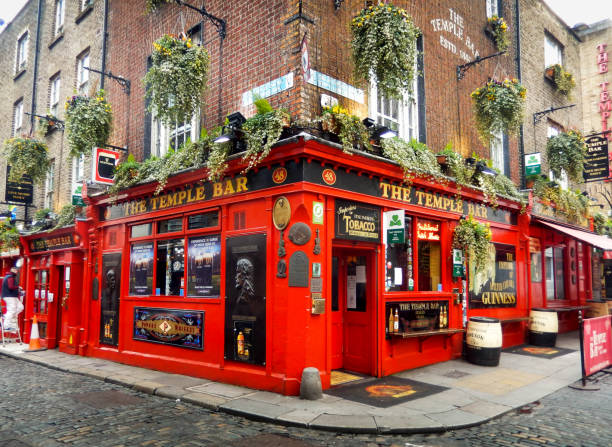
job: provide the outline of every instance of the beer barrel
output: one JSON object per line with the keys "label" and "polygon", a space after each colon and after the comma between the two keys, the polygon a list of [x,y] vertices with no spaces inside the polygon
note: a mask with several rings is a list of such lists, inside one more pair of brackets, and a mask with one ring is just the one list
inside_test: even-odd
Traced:
{"label": "beer barrel", "polygon": [[482,317],[471,317],[469,320],[466,335],[466,359],[470,362],[478,365],[489,366],[497,366],[499,363],[502,345],[502,333],[500,321],[496,318]]}
{"label": "beer barrel", "polygon": [[530,311],[529,324],[529,344],[536,346],[549,347],[554,347],[556,343],[556,339],[558,331],[558,317],[557,313],[554,309],[534,308]]}

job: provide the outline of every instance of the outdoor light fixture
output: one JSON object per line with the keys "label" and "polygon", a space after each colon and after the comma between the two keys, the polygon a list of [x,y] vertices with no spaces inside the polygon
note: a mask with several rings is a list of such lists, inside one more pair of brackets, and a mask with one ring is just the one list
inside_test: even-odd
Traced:
{"label": "outdoor light fixture", "polygon": [[371,118],[366,118],[361,121],[370,133],[372,140],[378,141],[381,139],[391,138],[397,136],[397,132],[390,129],[386,126],[379,125]]}
{"label": "outdoor light fixture", "polygon": [[485,175],[494,177],[498,175],[497,171],[487,166],[485,162],[480,161],[476,163],[476,172]]}
{"label": "outdoor light fixture", "polygon": [[235,112],[227,116],[228,125],[224,126],[223,127],[221,135],[215,138],[214,142],[219,144],[228,142],[237,138],[236,132],[240,130],[241,126],[246,122],[246,118],[239,112]]}

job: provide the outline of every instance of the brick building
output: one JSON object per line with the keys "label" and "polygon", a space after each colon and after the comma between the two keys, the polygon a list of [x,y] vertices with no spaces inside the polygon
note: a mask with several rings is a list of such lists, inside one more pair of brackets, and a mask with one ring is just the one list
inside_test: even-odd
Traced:
{"label": "brick building", "polygon": [[[104,2],[99,0],[29,0],[13,20],[0,35],[0,52],[7,57],[6,62],[0,65],[0,101],[2,101],[0,127],[0,141],[21,134],[35,135],[39,127],[39,119],[34,116],[52,114],[60,120],[64,119],[64,103],[66,98],[78,92],[87,93],[101,85],[100,76],[84,68],[100,69],[102,59]],[[27,217],[31,219],[36,209],[47,208],[57,212],[65,205],[71,203],[72,194],[82,183],[90,171],[90,159],[77,160],[70,157],[68,144],[64,131],[60,129],[51,131],[42,137],[49,147],[49,157],[52,161],[52,166],[46,181],[42,184],[34,185],[34,203],[28,209]],[[0,163],[0,196],[4,202],[6,164],[3,159]],[[24,207],[19,206],[18,218],[24,218]],[[6,209],[6,205],[2,205],[0,209]]]}

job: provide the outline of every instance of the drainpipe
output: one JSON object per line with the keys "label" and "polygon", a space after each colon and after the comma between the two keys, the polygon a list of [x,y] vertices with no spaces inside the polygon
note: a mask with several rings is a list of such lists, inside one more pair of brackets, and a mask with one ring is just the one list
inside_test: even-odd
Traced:
{"label": "drainpipe", "polygon": [[[37,79],[39,57],[40,47],[40,35],[42,15],[43,0],[39,0],[38,2],[37,21],[36,34],[33,77],[32,92],[31,112],[30,117],[31,131],[32,133],[34,129],[34,125],[36,110]],[[26,211],[27,213],[27,206]]]}
{"label": "drainpipe", "polygon": [[[107,36],[108,18],[109,0],[105,0],[104,4],[103,25],[103,37],[102,46],[101,65],[101,69],[102,73],[106,73],[106,54]],[[104,90],[104,84],[105,78],[104,74],[100,74],[100,88]]]}
{"label": "drainpipe", "polygon": [[[515,23],[516,45],[516,59],[515,57],[517,72],[518,81],[521,82],[521,50],[520,27],[520,13],[519,0],[515,0]],[[526,185],[524,167],[524,154],[525,156],[524,140],[523,125],[521,124],[519,131],[519,158],[518,162],[519,170],[519,183],[520,189],[524,189]]]}

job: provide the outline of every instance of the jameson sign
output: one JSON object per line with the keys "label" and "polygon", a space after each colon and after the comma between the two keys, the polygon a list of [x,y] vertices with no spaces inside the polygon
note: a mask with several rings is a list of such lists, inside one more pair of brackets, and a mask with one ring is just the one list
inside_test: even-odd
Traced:
{"label": "jameson sign", "polygon": [[133,339],[138,340],[200,350],[203,350],[204,324],[204,311],[190,311],[166,309],[144,308],[135,307],[134,310],[134,328]]}
{"label": "jameson sign", "polygon": [[359,240],[364,241],[379,242],[380,238],[380,210],[378,207],[368,206],[354,202],[341,200],[335,200],[335,237],[342,239]]}
{"label": "jameson sign", "polygon": [[608,139],[600,136],[594,136],[585,140],[585,142],[587,149],[584,161],[584,168],[583,175],[585,182],[607,179],[610,175],[609,168]]}
{"label": "jameson sign", "polygon": [[483,270],[475,271],[473,263],[470,263],[469,270],[469,299],[471,308],[487,308],[516,307],[517,303],[516,292],[516,255],[514,246],[499,244],[489,244],[489,258]]}

